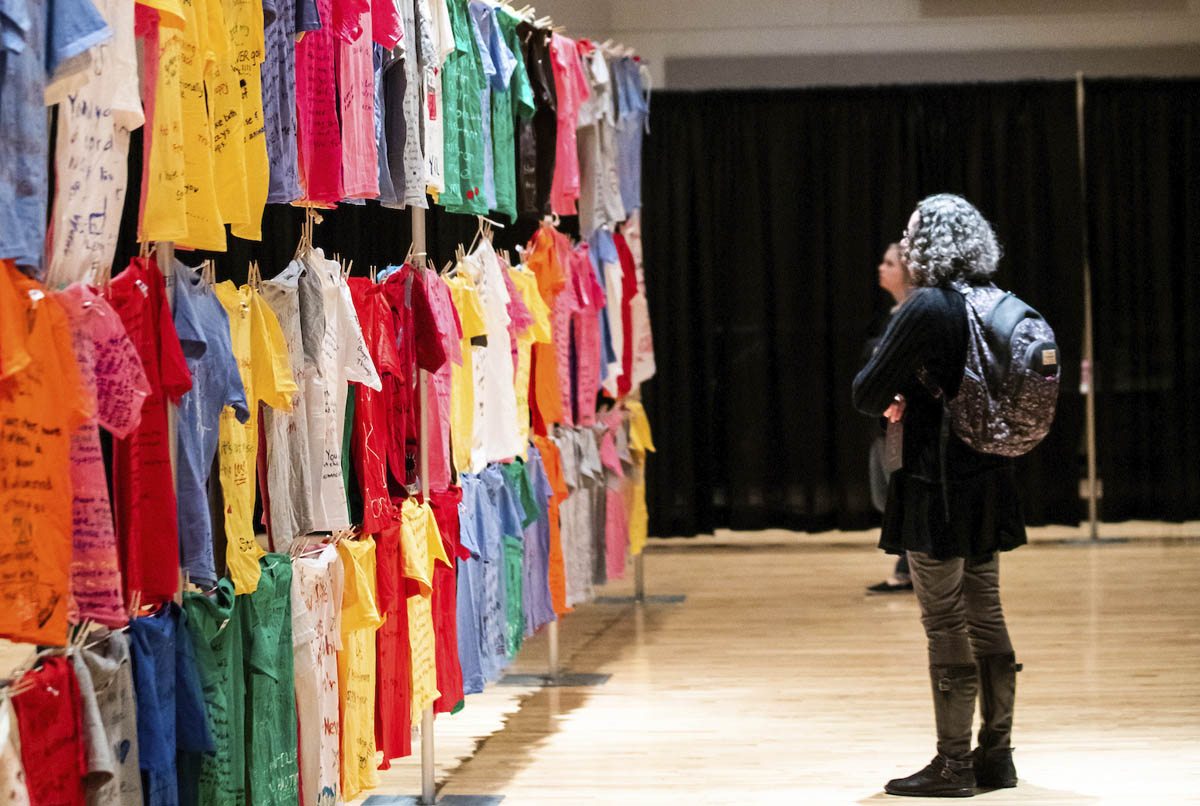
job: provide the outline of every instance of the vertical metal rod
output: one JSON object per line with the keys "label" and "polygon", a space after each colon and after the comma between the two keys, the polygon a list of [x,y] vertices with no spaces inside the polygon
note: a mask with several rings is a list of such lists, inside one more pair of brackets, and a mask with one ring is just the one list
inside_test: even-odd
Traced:
{"label": "vertical metal rod", "polygon": [[548,659],[549,673],[549,677],[552,681],[557,682],[560,673],[559,660],[559,636],[558,632],[559,620],[549,622],[548,628],[549,660]]}
{"label": "vertical metal rod", "polygon": [[[421,723],[421,788],[420,805],[427,806],[434,804],[436,799],[434,725],[434,713],[431,705],[423,711]],[[421,369],[418,374],[420,415],[419,454],[419,473],[422,492],[427,502],[430,491],[428,448],[430,441],[428,411],[428,373]],[[425,209],[412,206],[412,235],[414,252],[425,252]]]}
{"label": "vertical metal rod", "polygon": [[[173,313],[174,309],[176,284],[174,280],[172,267],[174,251],[172,242],[157,242],[155,246],[155,261],[164,278],[169,309]],[[167,430],[169,462],[170,466],[172,490],[177,490],[177,461],[178,406],[167,398]],[[182,604],[182,595],[184,591],[184,570],[178,568],[179,580],[175,601]]]}
{"label": "vertical metal rod", "polygon": [[1089,531],[1091,539],[1098,540],[1098,503],[1096,445],[1096,393],[1094,353],[1093,305],[1089,253],[1090,249],[1087,189],[1085,128],[1085,89],[1082,71],[1076,73],[1076,103],[1081,200],[1084,311],[1083,354],[1081,364],[1081,390],[1085,395],[1085,421],[1087,464],[1087,490]]}
{"label": "vertical metal rod", "polygon": [[644,603],[645,598],[644,559],[644,550],[635,555],[634,562],[635,591],[634,596],[636,603]]}

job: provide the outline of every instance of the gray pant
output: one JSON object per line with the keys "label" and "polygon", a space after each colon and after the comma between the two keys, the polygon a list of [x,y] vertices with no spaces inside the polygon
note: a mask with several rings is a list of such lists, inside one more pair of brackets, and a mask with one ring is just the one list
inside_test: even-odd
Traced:
{"label": "gray pant", "polygon": [[1005,623],[999,593],[998,555],[993,555],[987,562],[972,564],[961,558],[938,560],[927,554],[909,551],[907,555],[915,591],[921,610],[921,620],[927,634],[929,665],[974,664],[976,656],[1007,654],[1013,651]]}

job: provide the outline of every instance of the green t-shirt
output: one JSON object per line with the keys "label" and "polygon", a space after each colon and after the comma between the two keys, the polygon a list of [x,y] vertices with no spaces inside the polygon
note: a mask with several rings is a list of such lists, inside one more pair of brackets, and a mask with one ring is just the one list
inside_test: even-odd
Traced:
{"label": "green t-shirt", "polygon": [[531,119],[536,111],[532,87],[529,80],[517,27],[520,21],[503,8],[496,10],[496,18],[504,42],[513,54],[515,65],[507,91],[491,93],[492,117],[493,156],[496,208],[513,222],[517,220],[515,126],[516,118]]}
{"label": "green t-shirt", "polygon": [[289,558],[284,554],[271,553],[260,558],[262,573],[256,592],[238,598],[245,600],[241,612],[245,644],[247,705],[250,717],[246,726],[246,748],[250,803],[254,806],[295,806],[299,796],[298,784],[297,731],[293,658],[291,587],[292,569]]}
{"label": "green t-shirt", "polygon": [[507,657],[511,660],[522,647],[525,627],[525,618],[523,604],[523,567],[524,545],[522,540],[506,535],[503,540],[504,546],[504,564],[506,599],[505,649]]}
{"label": "green t-shirt", "polygon": [[201,755],[198,760],[198,803],[219,806],[243,806],[247,803],[245,781],[245,712],[246,694],[243,658],[243,625],[240,611],[245,597],[234,595],[234,583],[228,578],[222,578],[212,596],[196,593],[185,593],[182,605],[186,615],[187,628],[192,638],[215,753]]}
{"label": "green t-shirt", "polygon": [[485,169],[484,144],[479,134],[483,131],[481,94],[486,87],[484,71],[466,0],[448,0],[447,5],[456,49],[447,56],[442,72],[445,182],[445,189],[438,202],[450,212],[474,215],[487,215],[489,211],[483,193]]}
{"label": "green t-shirt", "polygon": [[527,528],[535,523],[542,514],[538,506],[533,487],[524,461],[518,458],[512,462],[501,466],[505,481],[521,508],[522,516],[521,524],[523,528]]}

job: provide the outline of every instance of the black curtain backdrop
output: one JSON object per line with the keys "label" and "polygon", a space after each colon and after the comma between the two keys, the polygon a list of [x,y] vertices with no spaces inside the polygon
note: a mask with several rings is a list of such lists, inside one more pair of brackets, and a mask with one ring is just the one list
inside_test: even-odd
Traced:
{"label": "black curtain backdrop", "polygon": [[1077,389],[1082,333],[1082,226],[1074,85],[1069,82],[655,94],[645,156],[645,259],[659,370],[645,394],[659,452],[647,471],[652,535],[706,534],[716,528],[813,530],[865,527],[877,521],[868,496],[867,449],[877,426],[853,410],[848,399],[869,322],[891,301],[877,286],[875,268],[887,244],[898,239],[917,200],[932,192],[954,191],[973,201],[992,222],[1005,251],[997,281],[1039,309],[1056,329],[1066,369],[1056,425],[1044,444],[1019,462],[1028,522],[1078,522],[1083,408]]}
{"label": "black curtain backdrop", "polygon": [[1097,427],[1099,475],[1103,483],[1102,516],[1107,520],[1142,519],[1184,520],[1200,517],[1200,138],[1200,81],[1096,81],[1087,83],[1086,121],[1090,252],[1095,295],[1094,310],[1097,371]]}

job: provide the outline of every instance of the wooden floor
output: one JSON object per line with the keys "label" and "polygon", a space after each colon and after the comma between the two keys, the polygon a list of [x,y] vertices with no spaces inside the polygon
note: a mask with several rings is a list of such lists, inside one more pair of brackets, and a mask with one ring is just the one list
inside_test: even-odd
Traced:
{"label": "wooden floor", "polygon": [[[890,563],[862,540],[825,543],[795,538],[655,544],[646,560],[648,593],[687,595],[685,603],[669,605],[589,605],[566,619],[561,628],[562,655],[568,671],[611,673],[610,682],[596,688],[548,689],[490,687],[457,715],[437,719],[438,794],[503,794],[506,806],[549,804],[854,804],[926,802],[884,795],[882,783],[922,767],[935,753],[924,639],[912,596],[865,597],[863,587],[882,578]],[[1164,540],[1087,547],[1040,542],[1004,556],[1001,567],[1003,597],[1014,645],[1026,669],[1019,677],[1014,745],[1021,786],[979,795],[974,800],[994,804],[1200,804],[1200,541]],[[419,790],[419,763],[413,759],[394,765],[375,794],[414,794]],[[542,672],[547,648],[540,635],[520,653],[515,671]],[[605,594],[629,593],[628,582],[607,587]]]}

